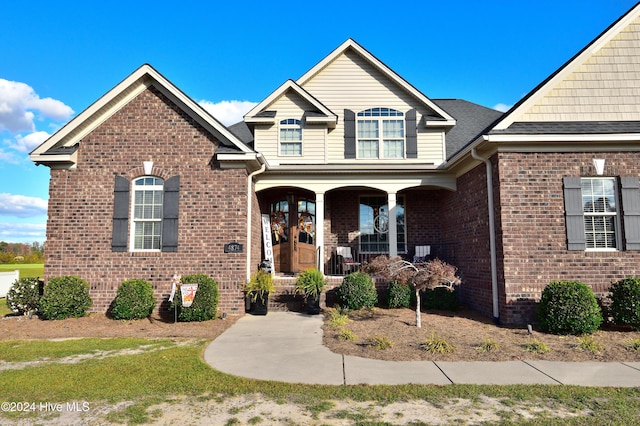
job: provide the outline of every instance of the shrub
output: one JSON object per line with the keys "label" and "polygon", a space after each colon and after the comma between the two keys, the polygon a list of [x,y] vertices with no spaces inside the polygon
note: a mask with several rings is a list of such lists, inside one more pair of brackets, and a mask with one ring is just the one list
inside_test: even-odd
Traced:
{"label": "shrub", "polygon": [[153,289],[150,283],[144,280],[134,279],[124,281],[118,289],[117,294],[111,305],[110,310],[111,316],[115,319],[129,320],[134,319],[140,319],[148,317],[152,312],[155,306],[156,302],[154,295]]}
{"label": "shrub", "polygon": [[182,304],[182,299],[180,287],[176,290],[175,296],[171,305],[171,309],[177,309],[177,317],[180,322],[199,321],[206,321],[216,318],[219,295],[216,281],[203,274],[196,274],[194,275],[184,276],[181,280],[182,284],[198,284],[198,288],[191,306],[185,308]]}
{"label": "shrub", "polygon": [[389,339],[385,336],[375,336],[369,339],[369,345],[376,349],[377,350],[383,350],[391,348],[394,346],[394,342]]}
{"label": "shrub", "polygon": [[377,292],[373,280],[368,274],[361,272],[355,272],[346,276],[337,291],[337,296],[341,305],[349,309],[357,310],[366,307],[373,307],[377,302]]}
{"label": "shrub", "polygon": [[537,339],[533,338],[523,345],[523,349],[527,352],[539,354],[542,354],[550,352],[549,346],[543,342]]}
{"label": "shrub", "polygon": [[413,293],[413,289],[408,285],[399,282],[395,280],[391,280],[388,289],[388,308],[405,308],[410,306]]}
{"label": "shrub", "polygon": [[353,341],[357,340],[357,335],[353,332],[350,330],[345,328],[341,328],[338,335],[338,339],[341,341]]}
{"label": "shrub", "polygon": [[432,332],[431,336],[419,345],[421,349],[434,354],[444,354],[453,353],[457,349],[456,345],[450,343],[444,338],[435,335],[435,332]]}
{"label": "shrub", "polygon": [[485,353],[498,351],[500,349],[500,345],[489,337],[484,337],[480,345],[475,347],[476,351],[481,352],[485,352]]}
{"label": "shrub", "polygon": [[436,288],[424,290],[421,297],[422,304],[425,309],[453,311],[458,309],[459,305],[457,287],[452,290],[445,287],[436,287]]}
{"label": "shrub", "polygon": [[84,280],[76,276],[63,276],[50,279],[44,289],[44,293],[40,301],[40,310],[44,319],[63,319],[73,317],[80,317],[85,315],[92,304],[92,301],[89,295],[89,284]]}
{"label": "shrub", "polygon": [[640,278],[626,278],[612,284],[610,288],[610,294],[611,303],[609,310],[615,324],[622,325],[628,325],[640,331]]}
{"label": "shrub", "polygon": [[10,310],[19,314],[29,315],[37,312],[41,296],[40,281],[36,278],[26,277],[15,281],[7,293],[6,298],[7,305]]}
{"label": "shrub", "polygon": [[589,352],[595,354],[601,352],[603,349],[603,345],[599,342],[589,335],[585,335],[587,336],[582,336],[577,338],[577,342],[576,349],[585,352]]}
{"label": "shrub", "polygon": [[546,286],[542,293],[537,314],[542,330],[557,334],[589,334],[597,330],[603,320],[602,314],[593,292],[586,284],[569,281],[555,281]]}
{"label": "shrub", "polygon": [[343,326],[347,324],[350,320],[348,316],[335,309],[329,309],[329,315],[328,324],[333,327],[338,328]]}

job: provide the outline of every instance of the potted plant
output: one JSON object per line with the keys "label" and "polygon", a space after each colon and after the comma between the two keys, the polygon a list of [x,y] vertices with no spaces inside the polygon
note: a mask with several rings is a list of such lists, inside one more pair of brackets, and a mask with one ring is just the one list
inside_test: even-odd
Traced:
{"label": "potted plant", "polygon": [[306,298],[307,313],[314,315],[320,313],[320,296],[326,285],[326,280],[322,272],[315,268],[303,271],[298,277],[296,283],[295,292],[304,294]]}
{"label": "potted plant", "polygon": [[268,301],[269,293],[275,292],[275,287],[273,283],[273,276],[264,270],[258,270],[245,285],[245,294],[250,303],[250,307],[249,312],[255,315],[266,315],[268,310]]}

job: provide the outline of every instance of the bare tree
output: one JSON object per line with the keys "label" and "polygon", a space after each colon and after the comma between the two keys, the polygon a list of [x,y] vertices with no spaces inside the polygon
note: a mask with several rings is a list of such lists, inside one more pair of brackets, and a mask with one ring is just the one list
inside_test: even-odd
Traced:
{"label": "bare tree", "polygon": [[460,279],[456,274],[457,268],[439,259],[435,259],[420,263],[414,264],[397,257],[391,259],[383,255],[375,258],[362,269],[372,275],[376,275],[388,281],[395,280],[406,285],[413,287],[416,297],[416,326],[421,328],[421,314],[420,309],[421,303],[420,292],[428,289],[432,289],[438,287],[445,287],[450,291],[454,291],[454,286],[460,283]]}

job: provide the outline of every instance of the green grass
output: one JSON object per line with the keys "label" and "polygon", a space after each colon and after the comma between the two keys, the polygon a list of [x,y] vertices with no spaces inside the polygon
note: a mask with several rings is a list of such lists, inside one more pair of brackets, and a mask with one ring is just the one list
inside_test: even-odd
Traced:
{"label": "green grass", "polygon": [[[589,418],[563,419],[563,424],[599,424],[622,425],[635,423],[640,412],[640,388],[607,388],[547,385],[514,385],[506,386],[484,385],[463,385],[431,386],[410,384],[394,386],[330,386],[295,384],[253,380],[227,375],[213,369],[203,361],[202,356],[206,342],[201,340],[194,346],[170,346],[134,355],[121,355],[97,359],[90,359],[74,364],[47,364],[0,372],[0,401],[89,401],[95,406],[134,400],[134,406],[127,411],[119,412],[118,422],[148,422],[155,413],[146,410],[159,401],[168,401],[180,395],[218,399],[239,395],[260,393],[263,398],[278,401],[288,401],[318,412],[330,409],[330,401],[350,400],[381,405],[410,400],[421,400],[437,406],[442,406],[455,399],[476,399],[481,396],[499,399],[504,404],[561,407],[571,411],[585,410],[590,412]],[[45,353],[90,353],[96,349],[136,347],[144,343],[144,339],[88,339],[84,344],[75,340],[58,342],[42,341],[5,342],[0,351],[15,345],[37,357]],[[532,421],[536,424],[552,424],[556,419],[542,416]],[[157,341],[149,340],[150,345]]]}
{"label": "green grass", "polygon": [[16,270],[16,269],[20,271],[20,278],[25,278],[29,277],[38,278],[42,278],[44,275],[44,264],[0,264],[0,272],[8,272]]}
{"label": "green grass", "polygon": [[0,298],[0,318],[2,318],[8,315],[14,314],[13,313],[9,308],[7,305],[6,300],[6,298]]}

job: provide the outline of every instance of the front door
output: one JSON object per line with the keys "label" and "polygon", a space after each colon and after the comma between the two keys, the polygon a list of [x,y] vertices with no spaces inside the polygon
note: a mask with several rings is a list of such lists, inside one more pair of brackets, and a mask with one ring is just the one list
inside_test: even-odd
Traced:
{"label": "front door", "polygon": [[273,245],[274,251],[274,264],[276,272],[289,273],[296,273],[316,266],[315,227],[315,201],[299,196],[290,194],[285,198],[279,199],[270,203],[270,213]]}

